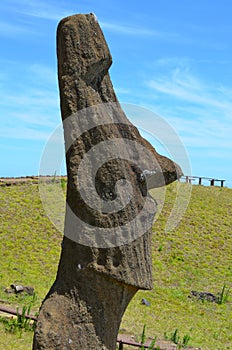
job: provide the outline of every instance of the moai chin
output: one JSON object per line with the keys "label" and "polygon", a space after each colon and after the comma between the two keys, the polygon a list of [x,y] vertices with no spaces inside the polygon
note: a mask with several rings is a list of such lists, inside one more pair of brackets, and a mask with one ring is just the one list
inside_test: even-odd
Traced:
{"label": "moai chin", "polygon": [[117,336],[122,316],[128,304],[138,289],[151,289],[153,284],[152,280],[151,245],[151,226],[156,209],[156,203],[149,195],[148,188],[163,186],[174,181],[181,176],[181,170],[174,162],[158,154],[148,142],[142,138],[135,126],[128,121],[117,100],[108,72],[112,59],[106,41],[94,14],[66,17],[59,23],[57,34],[58,71],[62,119],[65,139],[67,171],[68,175],[65,225],[61,256],[56,279],[41,307],[35,332],[33,346],[33,350],[63,350],[92,349],[111,350],[116,349]]}

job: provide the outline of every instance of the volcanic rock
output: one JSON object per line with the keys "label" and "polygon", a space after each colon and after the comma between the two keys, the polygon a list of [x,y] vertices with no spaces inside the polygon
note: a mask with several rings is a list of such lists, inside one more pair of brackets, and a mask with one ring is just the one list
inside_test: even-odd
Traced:
{"label": "volcanic rock", "polygon": [[50,349],[58,350],[85,349],[115,349],[117,336],[122,316],[129,302],[138,289],[151,289],[153,285],[151,266],[151,227],[156,209],[156,203],[148,192],[148,188],[163,186],[174,181],[182,175],[181,170],[174,162],[158,154],[155,150],[140,134],[135,126],[129,121],[121,108],[114,91],[108,71],[112,63],[112,58],[102,32],[94,14],[68,16],[59,23],[57,35],[58,72],[62,118],[64,131],[68,179],[67,188],[67,200],[64,235],[60,260],[56,279],[41,307],[35,332],[33,350]]}

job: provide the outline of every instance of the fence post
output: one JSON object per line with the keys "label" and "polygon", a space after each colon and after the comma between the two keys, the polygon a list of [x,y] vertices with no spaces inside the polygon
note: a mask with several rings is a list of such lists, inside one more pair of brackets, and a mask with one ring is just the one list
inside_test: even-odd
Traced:
{"label": "fence post", "polygon": [[119,343],[119,350],[123,350],[123,342],[121,340]]}
{"label": "fence post", "polygon": [[210,185],[213,186],[214,186],[214,181],[216,180],[213,179],[211,180],[210,181]]}

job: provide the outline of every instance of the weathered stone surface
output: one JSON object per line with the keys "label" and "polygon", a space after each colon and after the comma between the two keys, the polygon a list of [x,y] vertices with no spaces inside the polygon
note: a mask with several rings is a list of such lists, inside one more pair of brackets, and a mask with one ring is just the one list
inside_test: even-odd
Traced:
{"label": "weathered stone surface", "polygon": [[[151,234],[150,225],[155,213],[155,202],[148,194],[148,188],[162,186],[176,180],[181,174],[180,168],[170,160],[158,154],[148,142],[141,137],[137,129],[127,119],[116,98],[108,72],[112,60],[108,47],[94,14],[72,16],[62,20],[58,26],[57,37],[58,70],[62,118],[64,129],[68,178],[67,193],[67,202],[64,237],[61,256],[56,280],[42,304],[35,333],[33,350],[46,349],[115,349],[118,330],[122,316],[129,302],[138,289],[152,289],[150,238]],[[102,165],[94,173],[92,166],[84,166],[84,176],[77,176],[86,154],[94,148],[93,163]],[[117,200],[123,205],[118,211],[106,209]],[[98,199],[93,197],[89,182],[93,178]],[[117,187],[120,180],[124,190],[120,192]],[[144,150],[148,150],[148,155],[143,157]],[[98,144],[103,144],[103,148],[97,149]],[[105,162],[101,164],[102,156]],[[127,195],[132,190],[132,196]],[[112,149],[115,154],[112,158]],[[147,209],[143,212],[145,205]]]}

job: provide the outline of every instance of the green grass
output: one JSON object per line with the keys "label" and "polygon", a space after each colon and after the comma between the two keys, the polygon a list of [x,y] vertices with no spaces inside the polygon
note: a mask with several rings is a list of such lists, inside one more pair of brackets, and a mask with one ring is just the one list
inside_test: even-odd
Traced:
{"label": "green grass", "polygon": [[[231,234],[232,220],[232,190],[227,188],[193,186],[191,201],[187,210],[180,224],[175,231],[165,232],[165,224],[174,200],[177,183],[167,188],[167,202],[154,226],[153,249],[154,290],[148,292],[140,291],[131,303],[123,318],[122,327],[132,333],[137,333],[144,322],[147,326],[147,334],[151,336],[155,334],[160,338],[164,332],[174,332],[177,328],[182,335],[187,334],[191,336],[191,344],[199,346],[203,349],[232,349],[232,300],[228,296],[228,302],[221,305],[208,302],[203,303],[188,297],[191,290],[211,292],[215,294],[220,293],[224,285],[231,289],[232,283],[232,238]],[[140,301],[144,297],[151,302],[151,307],[144,307]],[[132,323],[133,315],[137,315]]]}
{"label": "green grass", "polygon": [[5,187],[0,187],[0,198],[1,202],[0,213],[0,240],[1,244],[0,293],[0,299],[8,301],[11,306],[28,305],[33,301],[33,296],[5,294],[4,288],[9,286],[13,283],[34,286],[37,297],[33,307],[37,310],[50,286],[53,279],[55,278],[60,251],[61,235],[50,222],[45,213],[41,204],[37,185],[28,184],[24,185]]}
{"label": "green grass", "polygon": [[[178,186],[187,191],[189,185],[176,183],[167,187],[165,203],[163,209],[154,225],[154,233],[152,245],[153,261],[154,289],[150,291],[139,291],[130,304],[123,318],[121,328],[123,333],[133,334],[139,337],[144,324],[146,324],[146,336],[164,339],[164,334],[173,334],[178,328],[178,334],[182,340],[187,333],[191,338],[189,344],[200,347],[204,350],[232,349],[232,294],[229,293],[232,286],[232,237],[231,233],[232,221],[232,189],[213,187],[193,186],[191,200],[188,208],[178,227],[173,231],[165,232],[165,226],[174,202]],[[32,311],[37,311],[40,304],[55,278],[59,258],[62,235],[50,222],[43,209],[36,184],[23,185],[6,187],[0,187],[0,239],[1,249],[0,272],[0,299],[5,301],[13,307],[28,305],[33,301]],[[24,332],[20,335],[5,332],[4,325],[0,322],[0,335],[2,348],[9,350],[16,349],[31,350],[32,332]],[[226,301],[220,304],[199,301],[189,297],[191,290],[209,292],[220,295],[225,285]],[[3,290],[12,283],[18,283],[35,287],[37,301],[30,296],[22,296],[8,295]],[[143,297],[152,302],[150,307],[140,304]],[[159,198],[159,191],[154,191],[153,195]],[[52,195],[53,189],[53,184],[49,184]]]}

